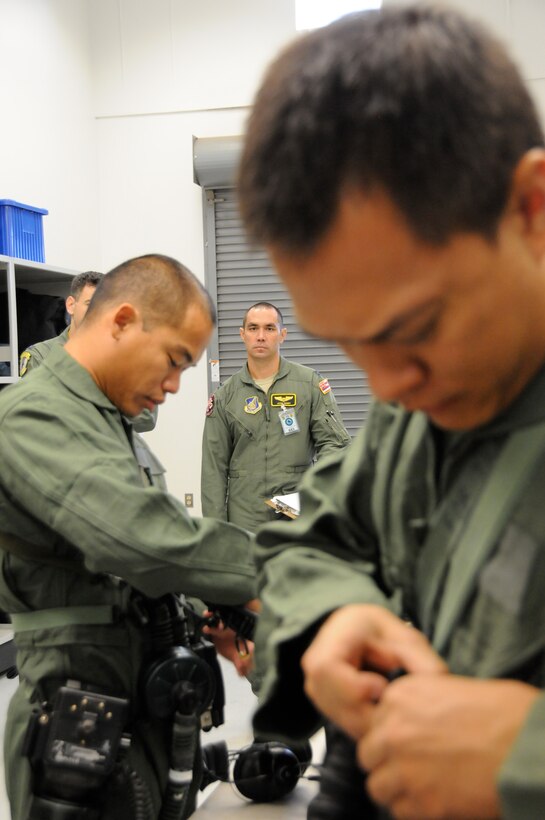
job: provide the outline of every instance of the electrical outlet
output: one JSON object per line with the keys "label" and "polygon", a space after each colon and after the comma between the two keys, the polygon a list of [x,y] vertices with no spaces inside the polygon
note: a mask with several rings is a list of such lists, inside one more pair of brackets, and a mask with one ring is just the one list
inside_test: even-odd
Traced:
{"label": "electrical outlet", "polygon": [[185,506],[189,508],[192,508],[194,504],[194,498],[193,493],[186,493],[185,496]]}

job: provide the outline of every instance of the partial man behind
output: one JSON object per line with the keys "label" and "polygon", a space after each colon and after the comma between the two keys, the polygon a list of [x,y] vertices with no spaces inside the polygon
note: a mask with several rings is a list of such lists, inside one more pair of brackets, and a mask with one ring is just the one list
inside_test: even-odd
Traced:
{"label": "partial man behind", "polygon": [[295,522],[266,525],[257,535],[259,582],[264,606],[257,638],[258,667],[265,673],[261,705],[253,724],[257,731],[299,737],[312,734],[325,714],[354,738],[378,817],[533,820],[545,817],[545,375],[545,147],[539,118],[519,73],[504,49],[483,27],[444,7],[388,6],[381,11],[356,14],[297,39],[269,69],[251,112],[239,179],[242,212],[251,237],[265,246],[292,296],[301,326],[316,336],[335,340],[366,373],[377,400],[365,428],[350,447],[307,473],[301,485],[302,516]]}
{"label": "partial man behind", "polygon": [[24,350],[20,357],[19,366],[19,375],[22,377],[40,364],[56,345],[63,345],[67,342],[71,332],[77,331],[93,296],[97,285],[103,274],[93,271],[87,271],[75,276],[72,280],[69,295],[66,300],[66,311],[70,318],[70,322],[63,332],[56,337],[39,342],[30,346]]}
{"label": "partial man behind", "polygon": [[279,517],[265,502],[272,497],[295,492],[303,475],[315,459],[344,448],[350,441],[328,381],[312,369],[281,357],[280,350],[287,334],[281,311],[270,302],[259,302],[247,309],[239,332],[247,353],[247,361],[241,370],[226,381],[209,400],[204,428],[201,491],[203,514],[232,522],[254,532],[261,524]]}
{"label": "partial man behind", "polygon": [[[20,685],[9,706],[5,735],[6,780],[13,820],[27,820],[33,792],[36,798],[35,811],[61,811],[63,802],[73,800],[74,781],[68,776],[55,779],[58,768],[44,765],[36,748],[32,771],[28,759],[33,743],[22,750],[28,725],[41,703],[47,714],[64,685],[94,693],[99,709],[80,724],[64,723],[63,728],[93,742],[100,722],[100,696],[130,702],[126,730],[131,736],[109,778],[90,780],[83,802],[90,817],[100,816],[101,820],[134,820],[137,804],[149,817],[158,818],[165,798],[169,768],[176,768],[173,720],[155,716],[142,687],[143,676],[157,658],[155,606],[166,593],[182,592],[212,602],[241,604],[255,597],[255,571],[249,534],[238,527],[210,519],[191,518],[177,499],[143,479],[132,446],[132,428],[124,419],[154,408],[179,389],[182,374],[200,359],[213,328],[216,315],[208,293],[186,267],[167,256],[149,255],[124,262],[100,280],[84,321],[64,345],[56,346],[37,370],[0,394],[0,547],[0,607],[10,615],[15,635]],[[101,753],[106,757],[112,743],[100,746],[100,754],[81,758],[103,775]],[[67,758],[79,756],[69,742],[62,747]],[[63,757],[56,745],[51,753],[62,768]],[[191,805],[198,782],[193,782],[188,800]],[[191,781],[185,772],[184,789]]]}

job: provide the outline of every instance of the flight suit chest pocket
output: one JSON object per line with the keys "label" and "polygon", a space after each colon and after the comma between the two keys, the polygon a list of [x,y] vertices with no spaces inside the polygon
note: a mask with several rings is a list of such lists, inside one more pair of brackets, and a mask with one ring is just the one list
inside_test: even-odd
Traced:
{"label": "flight suit chest pocket", "polygon": [[261,418],[257,419],[250,414],[245,418],[242,413],[237,414],[228,411],[227,414],[230,426],[231,434],[235,443],[241,438],[248,439],[254,438],[259,428],[259,424],[265,420]]}
{"label": "flight suit chest pocket", "polygon": [[447,658],[452,672],[483,677],[519,677],[521,669],[532,667],[531,676],[536,685],[545,685],[545,596],[543,592],[545,581],[545,547],[531,535],[515,523],[507,527],[494,554],[481,571],[472,605],[468,607],[463,621],[454,632]]}

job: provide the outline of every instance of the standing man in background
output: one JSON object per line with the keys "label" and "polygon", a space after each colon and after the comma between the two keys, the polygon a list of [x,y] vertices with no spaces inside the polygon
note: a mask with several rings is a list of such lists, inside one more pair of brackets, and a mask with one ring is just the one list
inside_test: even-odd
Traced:
{"label": "standing man in background", "polygon": [[19,369],[19,375],[23,377],[28,372],[43,362],[44,358],[48,355],[53,347],[57,345],[65,345],[71,333],[76,331],[85,315],[98,283],[103,274],[93,271],[87,271],[76,275],[71,282],[70,294],[66,300],[66,311],[71,317],[70,323],[61,334],[56,337],[39,342],[28,347],[20,356]]}
{"label": "standing man in background", "polygon": [[280,357],[280,348],[287,334],[280,309],[268,302],[259,302],[247,309],[239,332],[247,352],[247,363],[210,397],[204,425],[201,494],[203,515],[227,520],[254,532],[260,524],[276,519],[278,514],[264,503],[271,497],[295,492],[302,476],[316,457],[344,448],[350,441],[328,381],[312,369]]}
{"label": "standing man in background", "polygon": [[[310,333],[336,341],[365,372],[377,400],[365,427],[348,450],[317,465],[301,481],[302,513],[296,522],[265,525],[257,535],[258,575],[263,606],[256,640],[258,667],[266,672],[254,729],[297,738],[313,733],[324,714],[355,739],[368,790],[380,816],[411,820],[542,820],[545,816],[545,145],[539,117],[521,76],[503,46],[480,25],[443,6],[403,5],[352,15],[297,39],[269,68],[251,112],[239,179],[241,210],[251,239],[263,245],[293,298],[300,324]],[[338,777],[330,796],[338,809]],[[353,816],[340,811],[323,814],[329,818]]]}

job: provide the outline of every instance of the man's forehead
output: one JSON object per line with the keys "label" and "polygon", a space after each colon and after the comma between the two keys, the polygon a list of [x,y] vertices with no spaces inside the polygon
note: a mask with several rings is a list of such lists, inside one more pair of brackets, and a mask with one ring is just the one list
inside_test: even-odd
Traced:
{"label": "man's forehead", "polygon": [[261,322],[266,323],[271,323],[278,324],[278,315],[276,309],[264,306],[249,309],[245,323],[257,323]]}

